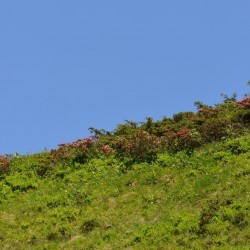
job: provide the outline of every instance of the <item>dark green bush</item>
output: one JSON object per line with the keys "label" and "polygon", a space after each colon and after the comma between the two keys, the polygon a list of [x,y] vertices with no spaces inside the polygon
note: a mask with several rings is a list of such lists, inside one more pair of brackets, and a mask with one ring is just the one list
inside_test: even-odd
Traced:
{"label": "dark green bush", "polygon": [[244,139],[238,138],[236,139],[234,139],[227,141],[226,145],[225,145],[227,150],[228,150],[232,153],[237,155],[240,154],[244,153],[249,152],[250,148],[250,140],[247,140],[247,138],[242,138]]}
{"label": "dark green bush", "polygon": [[38,183],[35,177],[30,177],[24,174],[24,173],[22,174],[14,174],[6,177],[5,179],[5,183],[9,186],[10,186],[13,191],[25,191],[32,189],[30,190],[35,189],[38,187]]}
{"label": "dark green bush", "polygon": [[99,223],[96,219],[90,219],[92,220],[87,220],[84,222],[83,223],[80,228],[80,231],[83,233],[89,233],[101,225]]}
{"label": "dark green bush", "polygon": [[203,141],[206,142],[218,141],[225,137],[229,135],[228,128],[229,121],[226,119],[208,119],[201,125],[200,130],[199,128]]}

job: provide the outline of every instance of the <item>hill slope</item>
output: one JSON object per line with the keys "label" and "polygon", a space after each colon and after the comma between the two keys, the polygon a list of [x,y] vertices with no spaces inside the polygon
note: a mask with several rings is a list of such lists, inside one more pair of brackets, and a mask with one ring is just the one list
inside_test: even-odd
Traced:
{"label": "hill slope", "polygon": [[[68,144],[61,144],[58,149],[29,156],[1,156],[0,203],[0,249],[151,249],[249,249],[250,241],[250,196],[249,192],[250,176],[250,154],[249,107],[242,102],[235,103],[235,100],[228,100],[215,108],[202,106],[197,114],[181,113],[170,119],[154,122],[150,119],[140,126],[130,122],[118,126],[115,132],[94,130],[96,136]],[[222,126],[222,122],[228,121]]]}

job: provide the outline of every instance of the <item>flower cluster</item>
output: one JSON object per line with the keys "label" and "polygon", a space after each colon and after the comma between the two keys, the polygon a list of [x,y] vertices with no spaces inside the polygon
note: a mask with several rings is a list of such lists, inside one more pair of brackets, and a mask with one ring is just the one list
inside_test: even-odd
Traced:
{"label": "flower cluster", "polygon": [[79,139],[71,143],[60,143],[58,149],[52,150],[50,153],[50,157],[53,162],[58,163],[56,162],[61,162],[66,160],[70,160],[78,162],[83,163],[92,156],[93,152],[95,137],[90,137],[83,139]]}
{"label": "flower cluster", "polygon": [[66,147],[74,147],[79,148],[77,147],[82,147],[86,148],[92,145],[94,140],[96,139],[93,137],[89,137],[84,139],[79,139],[71,143],[62,143],[58,144],[59,148]]}
{"label": "flower cluster", "polygon": [[185,128],[176,133],[175,147],[176,151],[183,150],[183,149],[188,150],[192,150],[200,145],[201,137],[200,139],[200,134],[196,131],[191,130],[187,128]]}
{"label": "flower cluster", "polygon": [[236,102],[239,108],[245,109],[249,109],[250,107],[250,97],[246,97],[241,100],[237,101]]}
{"label": "flower cluster", "polygon": [[181,138],[185,138],[192,137],[192,134],[189,129],[183,129],[175,134],[178,136],[176,137]]}
{"label": "flower cluster", "polygon": [[2,174],[9,173],[10,171],[10,167],[9,169],[10,161],[7,156],[8,155],[0,155],[0,177]]}
{"label": "flower cluster", "polygon": [[101,147],[102,153],[103,151],[105,155],[111,155],[113,152],[113,150],[110,146],[106,145]]}

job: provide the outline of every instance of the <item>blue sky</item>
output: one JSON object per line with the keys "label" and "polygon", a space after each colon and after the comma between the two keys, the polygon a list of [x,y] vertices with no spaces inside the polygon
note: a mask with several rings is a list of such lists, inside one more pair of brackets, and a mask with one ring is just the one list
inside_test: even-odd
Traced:
{"label": "blue sky", "polygon": [[249,16],[250,0],[223,0],[217,1],[201,0],[128,0],[124,1],[110,0],[35,0],[0,0],[0,88],[1,92],[0,105],[1,110],[0,133],[0,154],[17,152],[23,154],[38,152],[46,148],[56,148],[58,143],[69,142],[89,135],[88,127],[111,130],[124,120],[143,121],[146,116],[150,116],[157,120],[181,111],[195,111],[194,102],[198,100],[211,105],[221,101],[221,92],[230,95],[236,92],[241,97],[248,91],[247,82],[250,78],[250,20]]}

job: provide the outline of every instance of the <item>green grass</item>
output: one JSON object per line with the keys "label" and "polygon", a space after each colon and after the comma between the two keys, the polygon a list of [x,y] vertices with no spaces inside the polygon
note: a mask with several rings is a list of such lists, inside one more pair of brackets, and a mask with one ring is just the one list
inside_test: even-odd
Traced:
{"label": "green grass", "polygon": [[249,191],[250,177],[250,152],[249,148],[250,136],[248,134],[242,137],[219,143],[212,143],[195,150],[191,155],[181,152],[171,155],[167,153],[160,154],[153,163],[132,163],[126,160],[122,161],[111,157],[100,159],[93,159],[85,164],[74,163],[70,164],[65,163],[59,164],[44,175],[40,175],[37,158],[46,153],[29,156],[14,157],[11,162],[11,174],[2,177],[0,184],[0,245],[1,249],[109,249],[249,249],[250,241],[250,195]]}

